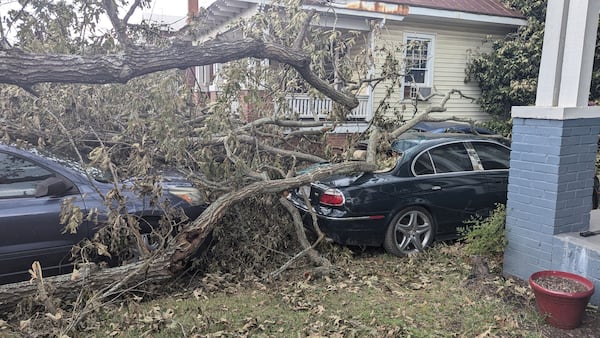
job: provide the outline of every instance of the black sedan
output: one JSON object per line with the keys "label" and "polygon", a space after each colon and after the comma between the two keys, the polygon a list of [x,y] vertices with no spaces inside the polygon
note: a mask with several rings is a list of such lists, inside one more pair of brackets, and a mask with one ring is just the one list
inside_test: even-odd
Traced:
{"label": "black sedan", "polygon": [[327,237],[340,244],[364,246],[383,246],[390,253],[399,256],[420,251],[435,240],[457,238],[457,227],[473,216],[486,216],[494,209],[496,203],[506,203],[510,149],[494,139],[469,135],[460,135],[417,133],[409,133],[392,144],[392,150],[400,156],[394,167],[387,172],[361,173],[351,176],[337,176],[302,187],[289,194],[289,198],[303,214],[305,223],[310,230],[312,221],[307,209],[311,206],[317,216],[318,224]]}
{"label": "black sedan", "polygon": [[[27,279],[29,275],[28,271],[34,261],[39,261],[45,276],[68,272],[72,267],[70,250],[73,246],[85,238],[91,238],[102,225],[85,217],[90,212],[95,211],[101,220],[107,209],[101,195],[105,194],[114,187],[99,170],[85,169],[76,162],[42,154],[36,151],[18,149],[12,146],[0,145],[0,282],[4,283]],[[199,191],[189,182],[178,176],[165,177],[162,183],[163,199],[175,207],[181,207],[188,217],[195,218],[206,208]],[[134,192],[123,189],[127,202],[124,212],[139,218],[142,230],[151,231],[147,225],[156,226],[164,211],[158,205]],[[65,231],[65,225],[60,221],[61,206],[66,199],[81,210],[84,217],[76,232]],[[121,187],[132,186],[131,182],[121,182]]]}

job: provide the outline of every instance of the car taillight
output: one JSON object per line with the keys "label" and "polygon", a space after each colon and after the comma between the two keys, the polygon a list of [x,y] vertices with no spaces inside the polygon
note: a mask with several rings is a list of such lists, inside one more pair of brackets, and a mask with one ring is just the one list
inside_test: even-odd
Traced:
{"label": "car taillight", "polygon": [[340,191],[336,189],[328,189],[323,192],[324,193],[320,196],[319,203],[323,205],[334,206],[341,206],[343,205],[345,201],[344,196],[341,191]]}
{"label": "car taillight", "polygon": [[192,206],[197,206],[205,203],[204,199],[201,193],[197,188],[184,186],[185,187],[179,186],[166,186],[166,190],[171,194],[176,196],[185,201]]}

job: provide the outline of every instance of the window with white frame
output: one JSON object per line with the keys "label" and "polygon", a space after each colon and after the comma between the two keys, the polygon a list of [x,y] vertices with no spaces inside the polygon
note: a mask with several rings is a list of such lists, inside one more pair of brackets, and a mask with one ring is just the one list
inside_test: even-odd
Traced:
{"label": "window with white frame", "polygon": [[195,76],[196,80],[196,86],[197,84],[199,90],[203,92],[207,92],[210,84],[211,84],[211,80],[212,66],[210,65],[204,65],[206,66],[201,66],[195,67],[196,72]]}
{"label": "window with white frame", "polygon": [[221,64],[212,64],[210,65],[199,66],[195,67],[195,83],[197,87],[196,89],[202,92],[215,91],[220,80],[219,76],[219,72],[221,69]]}
{"label": "window with white frame", "polygon": [[425,34],[408,34],[404,36],[405,51],[404,55],[405,69],[405,75],[403,83],[403,87],[404,98],[416,98],[420,90],[422,96],[428,96],[432,87],[433,70],[434,36]]}

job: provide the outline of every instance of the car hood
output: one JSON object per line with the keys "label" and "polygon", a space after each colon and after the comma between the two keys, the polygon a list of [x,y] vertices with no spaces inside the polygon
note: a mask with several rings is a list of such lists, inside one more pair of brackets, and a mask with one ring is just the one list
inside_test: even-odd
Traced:
{"label": "car hood", "polygon": [[[163,187],[168,186],[192,186],[192,183],[184,175],[180,173],[175,171],[170,172],[159,172],[155,174],[156,177],[160,177],[160,181],[156,183],[160,183]],[[125,178],[119,182],[127,186],[131,186],[138,182],[142,182],[146,178],[142,177],[132,176],[134,177]]]}

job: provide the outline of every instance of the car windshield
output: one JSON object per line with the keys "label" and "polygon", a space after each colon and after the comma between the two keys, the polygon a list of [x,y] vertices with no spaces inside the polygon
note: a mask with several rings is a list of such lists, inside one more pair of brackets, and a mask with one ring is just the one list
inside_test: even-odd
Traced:
{"label": "car windshield", "polygon": [[106,183],[111,181],[112,177],[111,173],[85,163],[83,164],[79,161],[68,156],[69,155],[52,153],[45,150],[35,149],[29,149],[33,153],[58,163],[73,170],[82,174],[90,177],[97,181]]}

